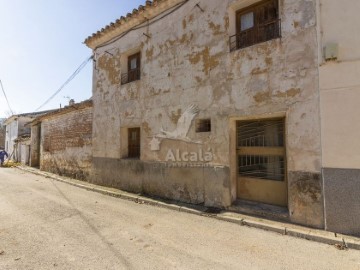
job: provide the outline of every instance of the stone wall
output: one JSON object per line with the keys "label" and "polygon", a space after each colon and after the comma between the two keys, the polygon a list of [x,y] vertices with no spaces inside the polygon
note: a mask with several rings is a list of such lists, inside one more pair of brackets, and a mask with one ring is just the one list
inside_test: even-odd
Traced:
{"label": "stone wall", "polygon": [[[92,157],[91,153],[92,131],[92,107],[86,107],[50,115],[43,119],[42,118],[41,128],[40,169],[43,170],[71,177],[82,180],[86,180],[90,174]],[[34,130],[34,134],[38,131]]]}
{"label": "stone wall", "polygon": [[[224,1],[212,0],[190,1],[159,21],[129,33],[105,46],[94,48],[95,59],[93,89],[94,110],[93,143],[94,167],[93,182],[120,187],[127,190],[148,192],[155,195],[175,198],[179,200],[226,207],[236,200],[236,161],[232,151],[235,147],[235,133],[232,120],[242,117],[256,118],[281,113],[286,117],[286,140],[289,195],[289,211],[292,221],[316,227],[323,227],[323,208],[321,178],[321,160],[318,79],[318,60],[315,0],[279,0],[282,31],[282,37],[233,52],[229,52],[229,36],[235,34],[234,29],[235,12],[242,1]],[[146,183],[148,171],[140,171],[133,178],[133,167],[146,167],[148,162],[171,165],[166,159],[169,149],[190,152],[208,151],[212,153],[213,160],[206,163],[206,169],[214,172],[223,167],[220,178],[204,177],[202,169],[192,173],[187,169],[177,169],[168,175],[169,169],[151,170],[151,185]],[[208,133],[196,133],[193,123],[187,136],[200,144],[163,139],[159,151],[150,151],[151,140],[163,130],[174,131],[182,114],[193,103],[201,109],[196,119],[212,119],[212,130]],[[125,166],[127,135],[124,131],[130,127],[141,127],[141,157],[139,161],[131,161],[131,166]],[[141,51],[141,79],[121,86],[121,76],[126,70],[127,55]],[[185,194],[185,190],[194,190],[196,201]],[[159,2],[159,9],[166,3],[176,3],[180,1],[170,0]],[[205,193],[208,186],[217,187],[211,192]],[[109,176],[109,170],[118,172]],[[201,8],[196,7],[197,2]]]}

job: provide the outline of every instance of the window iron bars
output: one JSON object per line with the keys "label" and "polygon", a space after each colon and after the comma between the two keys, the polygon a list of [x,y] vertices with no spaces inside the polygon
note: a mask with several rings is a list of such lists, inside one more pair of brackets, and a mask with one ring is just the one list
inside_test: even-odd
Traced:
{"label": "window iron bars", "polygon": [[239,175],[243,177],[254,178],[265,180],[284,181],[285,177],[285,161],[283,156],[274,156],[252,155],[239,155],[238,162],[238,171]]}
{"label": "window iron bars", "polygon": [[252,46],[253,45],[264,42],[281,37],[281,19],[276,19],[265,23],[256,25],[252,28],[241,31],[235,35],[230,36],[229,40],[230,48],[230,52],[240,49]]}
{"label": "window iron bars", "polygon": [[284,122],[281,118],[281,120],[254,121],[242,122],[237,123],[237,148],[244,147],[284,147]]}
{"label": "window iron bars", "polygon": [[140,68],[135,69],[131,70],[127,73],[123,73],[121,76],[121,83],[122,85],[138,80],[140,80]]}

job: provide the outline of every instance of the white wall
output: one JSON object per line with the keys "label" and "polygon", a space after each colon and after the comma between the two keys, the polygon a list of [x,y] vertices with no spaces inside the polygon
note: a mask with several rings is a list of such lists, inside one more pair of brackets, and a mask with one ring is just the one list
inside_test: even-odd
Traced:
{"label": "white wall", "polygon": [[9,156],[13,153],[14,149],[14,144],[15,144],[14,140],[17,138],[18,134],[18,122],[19,121],[15,120],[11,122],[6,126],[6,133],[5,146],[5,150],[8,152]]}
{"label": "white wall", "polygon": [[344,1],[334,0],[319,0],[321,4],[320,9],[320,17],[322,37],[322,45],[325,45],[330,42],[338,43],[339,47],[339,61],[351,61],[360,59],[360,37],[359,33],[360,19],[359,13],[360,7],[360,1],[356,0],[348,0]]}
{"label": "white wall", "polygon": [[319,21],[320,25],[319,32],[319,46],[321,50],[329,42],[338,44],[339,48],[339,52],[337,61],[324,62],[324,59],[320,59],[320,67],[319,71],[321,100],[320,104],[321,108],[323,167],[338,168],[347,168],[360,169],[360,125],[358,118],[360,115],[360,108],[358,104],[360,100],[360,35],[357,34],[360,23],[360,16],[357,15],[360,8],[360,1],[354,0],[343,1],[333,0],[321,0]]}

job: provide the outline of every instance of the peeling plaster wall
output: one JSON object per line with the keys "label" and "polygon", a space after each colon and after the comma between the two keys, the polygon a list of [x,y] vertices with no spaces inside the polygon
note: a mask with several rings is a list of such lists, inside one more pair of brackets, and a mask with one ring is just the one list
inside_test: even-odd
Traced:
{"label": "peeling plaster wall", "polygon": [[[42,120],[41,127],[40,168],[42,170],[51,172],[75,178],[81,180],[88,180],[91,171],[92,159],[92,107],[88,107],[52,117]],[[37,132],[35,128],[32,131]]]}
{"label": "peeling plaster wall", "polygon": [[[234,18],[236,1],[205,0],[200,1],[190,1],[178,10],[160,21],[144,28],[131,32],[113,43],[95,50],[94,83],[93,93],[94,107],[93,137],[94,173],[91,181],[113,186],[124,186],[128,190],[149,193],[207,205],[228,206],[236,199],[236,186],[230,171],[234,171],[230,151],[235,145],[230,145],[231,136],[236,136],[229,126],[229,119],[246,116],[256,116],[282,112],[286,114],[287,161],[289,193],[289,207],[291,219],[295,222],[318,227],[323,227],[323,213],[321,185],[320,127],[318,97],[318,60],[315,0],[280,0],[280,13],[283,37],[229,53],[229,36],[235,34],[231,28]],[[197,151],[201,148],[213,152],[214,158],[207,169],[213,174],[220,172],[223,176],[218,179],[208,179],[203,172],[204,168],[192,169],[198,176],[192,181],[182,180],[189,176],[185,169],[169,173],[178,175],[178,179],[167,182],[163,171],[158,171],[150,180],[147,176],[148,171],[137,174],[136,180],[124,174],[125,165],[119,165],[130,161],[121,160],[122,141],[120,128],[141,127],[141,161],[131,161],[144,167],[148,164],[163,164],[168,149],[179,149],[185,151]],[[200,112],[197,118],[212,118],[212,133],[196,133],[193,124],[188,135],[189,139],[202,141],[203,145],[167,140],[162,140],[160,152],[150,151],[149,143],[154,135],[159,133],[161,127],[170,131],[175,129],[177,121],[186,108],[192,104],[198,105]],[[120,83],[122,64],[129,52],[137,47],[141,53],[141,80],[124,85]],[[191,196],[183,196],[175,190],[191,190]],[[173,189],[176,194],[169,194],[163,191]],[[204,12],[195,6],[198,2]],[[114,165],[104,167],[105,163]],[[198,186],[211,188],[207,190]],[[157,188],[149,188],[153,184]],[[142,34],[147,33],[150,38]]]}

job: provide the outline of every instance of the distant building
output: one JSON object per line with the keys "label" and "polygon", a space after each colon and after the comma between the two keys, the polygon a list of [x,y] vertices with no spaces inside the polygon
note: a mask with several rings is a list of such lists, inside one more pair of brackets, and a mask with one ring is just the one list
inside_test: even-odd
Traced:
{"label": "distant building", "polygon": [[[21,147],[19,147],[19,142],[24,140],[25,138],[29,138],[31,133],[31,127],[26,125],[29,123],[36,117],[51,111],[43,111],[41,112],[36,112],[28,113],[13,115],[5,120],[4,123],[6,132],[5,137],[5,149],[8,153],[10,159],[19,162],[23,159],[28,161],[29,156],[24,156],[29,154],[30,150],[28,149],[21,151]],[[23,157],[21,155],[23,151]]]}

